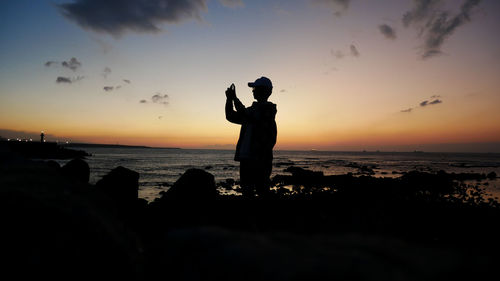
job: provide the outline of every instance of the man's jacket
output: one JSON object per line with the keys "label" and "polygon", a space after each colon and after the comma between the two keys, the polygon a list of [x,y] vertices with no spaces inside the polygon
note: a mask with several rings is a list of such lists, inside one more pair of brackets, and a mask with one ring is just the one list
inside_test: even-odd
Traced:
{"label": "man's jacket", "polygon": [[273,158],[272,150],[276,142],[277,132],[277,128],[275,120],[275,116],[277,112],[276,105],[270,102],[254,102],[250,107],[246,108],[238,99],[234,99],[234,105],[236,110],[233,109],[233,104],[230,99],[226,101],[225,111],[227,120],[233,123],[241,124],[239,139],[237,143],[235,157],[235,161],[248,160],[269,160]]}

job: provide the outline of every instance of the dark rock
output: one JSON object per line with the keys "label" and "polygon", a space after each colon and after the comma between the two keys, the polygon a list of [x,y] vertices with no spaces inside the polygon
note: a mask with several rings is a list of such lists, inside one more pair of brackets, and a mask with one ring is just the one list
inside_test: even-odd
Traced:
{"label": "dark rock", "polygon": [[64,165],[61,169],[62,173],[66,176],[77,181],[84,183],[88,183],[90,174],[90,169],[88,164],[83,160],[79,158],[77,158],[70,161]]}
{"label": "dark rock", "polygon": [[361,166],[360,168],[359,166],[360,173],[364,174],[368,174],[372,175],[375,174],[372,168],[371,168],[367,166]]}
{"label": "dark rock", "polygon": [[289,172],[293,175],[292,176],[298,183],[302,183],[307,185],[308,183],[313,184],[315,184],[322,180],[323,176],[324,176],[323,172],[319,171],[313,171],[304,169],[300,167],[291,166],[284,170],[285,172]]}
{"label": "dark rock", "polygon": [[111,197],[120,203],[128,205],[128,204],[135,203],[138,197],[138,189],[139,173],[123,167],[119,166],[111,171],[100,180],[96,184],[96,188],[100,189],[106,193]]}
{"label": "dark rock", "polygon": [[139,238],[109,207],[107,198],[95,192],[85,184],[72,180],[45,164],[41,165],[35,162],[20,166],[12,166],[0,170],[0,212],[2,249],[0,255],[3,276],[13,276],[17,280],[90,280],[96,276],[109,280],[141,280],[143,263]]}
{"label": "dark rock", "polygon": [[174,200],[185,201],[189,200],[202,201],[207,201],[214,200],[217,194],[214,176],[206,171],[199,169],[188,169],[174,184],[164,195],[165,198]]}
{"label": "dark rock", "polygon": [[223,188],[227,190],[232,190],[235,182],[234,179],[229,178],[224,181],[220,182],[218,185]]}
{"label": "dark rock", "polygon": [[486,177],[491,180],[496,178],[497,176],[495,172],[491,172],[489,173],[488,173]]}
{"label": "dark rock", "polygon": [[61,168],[60,164],[57,162],[53,160],[50,160],[46,162],[46,164],[47,166],[57,170]]}
{"label": "dark rock", "polygon": [[207,166],[203,169],[208,170],[209,170],[213,168],[213,166]]}

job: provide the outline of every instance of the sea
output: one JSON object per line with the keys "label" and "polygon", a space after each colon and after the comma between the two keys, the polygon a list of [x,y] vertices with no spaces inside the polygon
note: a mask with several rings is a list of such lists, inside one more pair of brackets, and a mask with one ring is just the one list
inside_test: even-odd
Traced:
{"label": "sea", "polygon": [[[450,173],[482,173],[487,174],[493,172],[500,177],[500,153],[458,153],[412,152],[359,152],[309,151],[287,151],[279,150],[274,152],[273,170],[272,174],[290,174],[284,170],[291,166],[299,167],[315,171],[321,171],[326,175],[337,175],[349,173],[360,175],[360,167],[364,166],[372,170],[374,177],[399,177],[405,172],[413,170],[432,172],[443,170]],[[90,167],[90,183],[94,184],[113,169],[120,166],[136,171],[140,174],[139,185],[139,197],[151,201],[160,196],[160,192],[168,190],[177,179],[189,168],[199,168],[213,174],[217,183],[223,182],[229,179],[239,180],[239,162],[234,161],[234,151],[228,150],[151,148],[119,147],[71,147],[93,154],[85,159]],[[481,185],[492,198],[500,197],[500,178],[472,183]],[[64,165],[68,160],[59,160],[60,165]]]}

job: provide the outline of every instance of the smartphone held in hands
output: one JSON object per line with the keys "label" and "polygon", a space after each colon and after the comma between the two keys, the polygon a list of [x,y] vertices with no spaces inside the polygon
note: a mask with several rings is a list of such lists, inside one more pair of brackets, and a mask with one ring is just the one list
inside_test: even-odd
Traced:
{"label": "smartphone held in hands", "polygon": [[236,98],[235,87],[234,83],[232,84],[231,84],[229,88],[226,90],[226,94],[227,98],[232,99]]}

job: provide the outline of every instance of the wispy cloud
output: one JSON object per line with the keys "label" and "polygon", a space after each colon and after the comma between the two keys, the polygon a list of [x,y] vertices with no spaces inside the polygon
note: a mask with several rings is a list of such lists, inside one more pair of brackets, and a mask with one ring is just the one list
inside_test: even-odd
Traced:
{"label": "wispy cloud", "polygon": [[59,76],[58,78],[57,76],[56,83],[66,83],[71,84],[72,82],[71,78],[67,77],[63,77]]}
{"label": "wispy cloud", "polygon": [[168,98],[169,100],[169,96],[166,94],[162,94],[158,93],[154,95],[153,95],[151,99],[153,103],[161,104],[166,105],[170,104],[169,103]]}
{"label": "wispy cloud", "polygon": [[60,64],[64,67],[71,69],[72,71],[76,71],[77,69],[81,67],[82,64],[74,57],[73,57],[68,61],[64,61]]}
{"label": "wispy cloud", "polygon": [[439,95],[433,95],[429,98],[431,98],[431,100],[425,100],[419,103],[418,106],[413,107],[401,110],[399,111],[405,113],[409,113],[416,109],[420,108],[424,108],[435,105],[443,103],[443,101],[442,100],[437,98],[438,97],[442,97]]}
{"label": "wispy cloud", "polygon": [[53,65],[57,65],[60,63],[56,61],[47,61],[44,65],[47,67],[49,67]]}
{"label": "wispy cloud", "polygon": [[331,54],[337,59],[341,59],[345,57],[345,54],[340,50],[331,50]]}
{"label": "wispy cloud", "polygon": [[82,66],[82,63],[79,61],[74,57],[73,56],[70,60],[61,62],[55,61],[48,61],[44,63],[44,66],[48,67],[55,66],[61,66],[65,68],[72,69],[70,70],[75,71]]}
{"label": "wispy cloud", "polygon": [[354,44],[350,44],[352,45],[349,45],[349,49],[348,51],[338,50],[330,50],[331,55],[337,59],[339,60],[345,58],[347,54],[348,54],[355,57],[359,57],[360,55],[360,54],[357,48]]}
{"label": "wispy cloud", "polygon": [[464,0],[457,14],[452,15],[449,11],[440,10],[444,2],[443,0],[414,0],[414,5],[413,9],[404,14],[402,20],[405,27],[414,26],[418,29],[419,35],[423,40],[421,57],[425,59],[442,54],[441,48],[447,38],[449,38],[455,31],[458,28],[466,23],[471,21],[471,16],[474,8],[480,4],[481,0]]}
{"label": "wispy cloud", "polygon": [[331,7],[334,11],[334,15],[336,16],[340,16],[349,8],[350,0],[313,0],[313,2],[323,4],[325,4]]}
{"label": "wispy cloud", "polygon": [[430,102],[429,101],[429,105],[433,105],[437,104],[442,103],[442,100],[436,99],[434,100]]}
{"label": "wispy cloud", "polygon": [[351,44],[350,47],[350,51],[351,55],[355,57],[359,57],[360,55],[359,51],[358,50],[355,45]]}
{"label": "wispy cloud", "polygon": [[[57,4],[59,11],[67,18],[83,28],[97,32],[104,33],[117,37],[127,32],[140,32],[155,33],[161,31],[161,25],[167,23],[177,23],[189,19],[201,19],[201,12],[207,10],[206,0],[150,0],[146,1],[130,0],[76,0],[70,3]],[[224,1],[228,3],[237,1]]]}
{"label": "wispy cloud", "polygon": [[[431,101],[426,100],[421,102],[420,105],[421,107],[425,107],[425,106],[438,104],[442,103],[442,100],[436,99],[435,99]],[[434,97],[436,96],[433,96],[430,98]]]}
{"label": "wispy cloud", "polygon": [[102,74],[104,78],[107,78],[108,75],[110,75],[112,71],[109,67],[105,67]]}
{"label": "wispy cloud", "polygon": [[433,13],[435,9],[439,7],[439,4],[443,1],[439,0],[413,0],[414,4],[413,9],[409,11],[404,14],[402,20],[405,27],[407,27],[414,23],[419,23],[428,19]]}
{"label": "wispy cloud", "polygon": [[113,50],[113,46],[111,43],[107,42],[101,38],[97,37],[99,36],[91,35],[90,38],[98,44],[102,52],[102,53],[107,54],[112,48]]}
{"label": "wispy cloud", "polygon": [[151,103],[165,105],[165,106],[169,104],[169,97],[167,94],[155,93],[149,100],[143,99],[138,102],[142,104]]}
{"label": "wispy cloud", "polygon": [[390,26],[386,24],[381,24],[383,25],[379,25],[379,31],[388,39],[396,39],[396,33],[394,29]]}
{"label": "wispy cloud", "polygon": [[333,66],[329,67],[325,72],[324,70],[323,74],[328,75],[333,72],[339,71],[338,70],[338,68]]}
{"label": "wispy cloud", "polygon": [[61,84],[59,83],[71,84],[75,82],[77,82],[82,80],[86,77],[84,76],[68,77],[58,76],[56,79],[56,83]]}
{"label": "wispy cloud", "polygon": [[425,107],[425,106],[438,104],[442,103],[442,100],[438,99],[433,99],[435,100],[429,101],[427,100],[423,101],[419,104],[421,107]]}
{"label": "wispy cloud", "polygon": [[[105,86],[103,87],[104,91],[108,92],[112,91],[116,91],[126,86],[126,85],[131,83],[130,80],[124,79],[122,79],[126,84],[121,84],[123,85],[109,86]],[[112,71],[110,69],[109,72],[106,72],[106,67],[103,75]]]}

